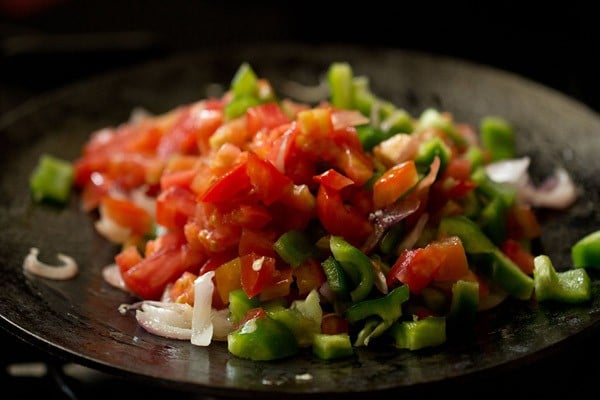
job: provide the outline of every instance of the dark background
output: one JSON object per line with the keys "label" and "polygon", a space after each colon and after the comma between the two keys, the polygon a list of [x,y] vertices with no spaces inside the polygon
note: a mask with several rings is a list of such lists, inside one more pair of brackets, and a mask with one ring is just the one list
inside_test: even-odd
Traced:
{"label": "dark background", "polygon": [[[596,16],[591,7],[562,2],[555,6],[526,7],[523,2],[448,2],[441,4],[389,1],[328,2],[308,0],[301,2],[267,1],[206,1],[160,0],[138,1],[0,0],[0,113],[6,113],[31,98],[89,78],[128,66],[162,58],[176,53],[213,48],[226,52],[231,44],[282,41],[292,41],[313,44],[350,44],[418,50],[455,57],[507,70],[553,88],[580,101],[596,111],[600,111],[600,60],[600,35]],[[600,355],[600,347],[592,337],[573,346],[572,351],[551,356],[529,368],[518,370],[472,387],[459,388],[467,397],[546,396],[553,398],[576,395],[593,389],[600,370],[597,360]],[[0,379],[23,395],[52,394],[58,398],[104,398],[114,390],[124,395],[142,395],[147,398],[164,397],[170,395],[154,388],[145,388],[97,375],[90,381],[61,383],[65,377],[11,378],[0,370]],[[47,360],[46,356],[0,332],[0,360],[3,367],[13,362]]]}

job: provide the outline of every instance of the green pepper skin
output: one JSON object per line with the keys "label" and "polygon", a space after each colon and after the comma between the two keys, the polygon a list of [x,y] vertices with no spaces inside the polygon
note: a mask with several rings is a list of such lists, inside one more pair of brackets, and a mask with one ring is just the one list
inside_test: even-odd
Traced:
{"label": "green pepper skin", "polygon": [[229,292],[229,304],[230,318],[233,323],[236,323],[242,320],[248,311],[251,309],[259,306],[260,302],[258,297],[248,298],[243,289],[239,289]]}
{"label": "green pepper skin", "polygon": [[565,303],[582,303],[591,299],[591,281],[585,269],[578,268],[561,272],[556,271],[550,259],[547,255],[539,255],[534,258],[534,269],[535,295],[537,300],[541,302],[548,301],[553,301]]}
{"label": "green pepper skin", "polygon": [[74,170],[72,164],[66,161],[44,153],[40,158],[37,165],[31,174],[29,179],[30,189],[33,197],[37,202],[46,201],[54,202],[58,204],[65,204],[70,195],[72,183],[74,178]]}
{"label": "green pepper skin", "polygon": [[489,150],[493,161],[514,158],[516,153],[514,132],[511,126],[502,118],[493,116],[489,116],[482,119],[480,125],[480,137],[483,148]]}
{"label": "green pepper skin", "polygon": [[572,246],[571,254],[574,267],[579,268],[593,268],[600,269],[600,230],[591,233],[582,238]]}
{"label": "green pepper skin", "polygon": [[403,285],[396,288],[383,297],[372,299],[362,301],[354,304],[346,310],[345,315],[346,319],[351,323],[355,323],[370,316],[376,315],[385,321],[394,321],[402,316],[402,304],[409,299],[409,290],[407,285]]}
{"label": "green pepper skin", "polygon": [[472,328],[474,323],[479,305],[479,283],[470,281],[459,280],[452,285],[452,297],[449,314],[448,315],[448,323],[453,329],[462,328]]}
{"label": "green pepper skin", "polygon": [[273,246],[274,249],[281,258],[292,267],[297,267],[312,257],[316,256],[318,253],[317,247],[312,244],[304,233],[298,230],[290,230],[281,235],[276,241]]}
{"label": "green pepper skin", "polygon": [[340,263],[333,257],[329,257],[321,263],[324,272],[329,286],[331,290],[336,296],[340,300],[344,301],[350,299],[350,293],[348,279]]}
{"label": "green pepper skin", "polygon": [[285,325],[267,316],[248,320],[240,327],[236,330],[228,334],[227,339],[229,352],[238,357],[258,361],[267,361],[285,358],[295,355],[299,349],[295,336]]}
{"label": "green pepper skin", "polygon": [[349,293],[353,302],[360,301],[366,298],[370,293],[374,284],[374,272],[371,264],[371,260],[361,251],[347,242],[341,237],[333,235],[330,239],[330,249],[334,257],[340,264],[356,286],[354,290]]}
{"label": "green pepper skin", "polygon": [[330,360],[344,358],[351,356],[354,354],[353,348],[348,334],[344,333],[334,334],[319,334],[315,335],[312,347],[313,354],[324,360]]}
{"label": "green pepper skin", "polygon": [[352,103],[352,97],[353,87],[352,89],[353,72],[351,66],[347,63],[338,62],[331,64],[327,73],[327,77],[331,95],[331,102],[333,106],[346,109],[351,107]]}
{"label": "green pepper skin", "polygon": [[446,340],[446,317],[428,317],[424,319],[413,321],[404,321],[394,323],[389,330],[390,335],[394,338],[395,347],[402,349],[407,349],[412,351],[428,347],[434,347],[443,344]]}

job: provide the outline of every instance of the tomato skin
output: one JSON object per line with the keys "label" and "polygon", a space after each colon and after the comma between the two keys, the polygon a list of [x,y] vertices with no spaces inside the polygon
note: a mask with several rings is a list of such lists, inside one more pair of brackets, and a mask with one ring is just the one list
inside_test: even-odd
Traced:
{"label": "tomato skin", "polygon": [[242,161],[222,176],[207,189],[207,191],[199,196],[198,201],[203,202],[228,202],[232,200],[232,198],[240,197],[248,193],[252,186],[250,179],[247,173],[247,163]]}
{"label": "tomato skin", "polygon": [[519,267],[524,273],[531,276],[533,274],[534,266],[534,257],[531,252],[527,251],[519,242],[513,239],[506,239],[501,245],[501,251]]}
{"label": "tomato skin", "polygon": [[313,179],[326,187],[337,191],[341,191],[342,189],[349,186],[354,185],[354,181],[333,169],[328,169],[328,170],[319,175],[314,177]]}
{"label": "tomato skin", "polygon": [[105,196],[101,201],[100,205],[102,213],[122,227],[130,228],[134,235],[142,235],[150,231],[152,226],[152,218],[148,212],[130,200]]}
{"label": "tomato skin", "polygon": [[413,159],[399,164],[398,164],[389,169],[374,183],[373,190],[373,201],[375,209],[380,209],[392,204],[410,189],[416,185],[419,179],[416,167]]}
{"label": "tomato skin", "polygon": [[339,191],[328,188],[323,185],[319,186],[316,202],[317,216],[325,228],[333,235],[343,236],[345,239],[353,244],[362,244],[371,232],[373,228],[367,217],[357,212],[353,206],[344,203],[342,196]]}
{"label": "tomato skin", "polygon": [[328,313],[323,315],[321,326],[321,333],[328,334],[349,333],[349,324],[347,320],[340,316],[334,313]]}
{"label": "tomato skin", "polygon": [[281,109],[277,103],[268,103],[248,108],[246,112],[246,126],[249,134],[254,135],[261,129],[270,129],[291,122],[287,116]]}
{"label": "tomato skin", "polygon": [[276,233],[272,232],[243,228],[239,242],[238,251],[240,256],[252,253],[257,253],[255,254],[276,258],[276,253],[273,247],[276,239]]}
{"label": "tomato skin", "polygon": [[275,273],[275,259],[271,257],[260,256],[255,253],[249,253],[241,257],[241,284],[244,291],[249,298],[253,297],[262,292],[262,290],[274,283],[273,282]]}
{"label": "tomato skin", "polygon": [[437,270],[433,275],[433,281],[457,281],[470,272],[469,267],[465,251],[461,241],[458,237],[454,236],[434,241],[427,246],[428,250],[438,253],[441,262]]}
{"label": "tomato skin", "polygon": [[433,275],[437,270],[442,260],[439,257],[439,255],[428,252],[423,248],[417,248],[410,250],[404,250],[393,265],[388,274],[387,280],[388,286],[393,285],[395,280],[408,285],[411,293],[418,294],[432,281]]}
{"label": "tomato skin", "polygon": [[115,257],[115,261],[119,268],[122,274],[143,260],[143,258],[139,252],[136,246],[127,246],[119,252]]}
{"label": "tomato skin", "polygon": [[269,205],[281,198],[293,183],[291,179],[279,171],[271,162],[261,159],[253,153],[248,153],[247,172],[250,182],[259,198],[265,205]]}
{"label": "tomato skin", "polygon": [[181,229],[192,216],[194,216],[196,208],[196,196],[191,191],[179,186],[172,186],[161,192],[156,201],[156,223],[170,229]]}
{"label": "tomato skin", "polygon": [[186,271],[174,282],[169,292],[169,296],[172,301],[178,303],[185,303],[194,306],[194,282],[197,277],[197,275],[193,273]]}

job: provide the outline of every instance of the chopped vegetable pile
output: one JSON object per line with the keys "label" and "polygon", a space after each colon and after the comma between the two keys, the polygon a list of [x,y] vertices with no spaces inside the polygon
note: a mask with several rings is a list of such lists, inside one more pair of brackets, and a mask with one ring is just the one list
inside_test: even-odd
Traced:
{"label": "chopped vegetable pile", "polygon": [[[223,339],[234,356],[256,360],[272,360],[292,356],[308,347],[318,359],[351,357],[357,347],[379,345],[411,350],[442,345],[450,334],[473,327],[478,313],[496,306],[507,298],[529,301],[585,302],[591,299],[590,279],[584,267],[600,267],[597,232],[573,247],[574,268],[558,272],[545,254],[533,254],[531,243],[542,235],[534,207],[567,208],[575,199],[576,188],[565,170],[557,169],[560,185],[534,187],[528,177],[529,157],[516,158],[515,134],[509,122],[497,116],[485,117],[478,126],[455,121],[451,113],[426,108],[418,118],[371,92],[367,77],[355,76],[350,64],[336,61],[327,70],[329,97],[311,105],[279,97],[268,80],[259,78],[249,63],[242,63],[225,95],[180,106],[162,115],[145,115],[93,133],[73,167],[75,185],[80,191],[84,210],[99,210],[98,232],[123,247],[103,273],[109,282],[140,297],[140,303],[120,306],[122,314],[133,310],[139,323],[152,333],[201,345]],[[32,180],[36,198],[48,196],[64,202],[64,184],[51,191],[39,178]],[[69,175],[59,164],[43,175]]]}

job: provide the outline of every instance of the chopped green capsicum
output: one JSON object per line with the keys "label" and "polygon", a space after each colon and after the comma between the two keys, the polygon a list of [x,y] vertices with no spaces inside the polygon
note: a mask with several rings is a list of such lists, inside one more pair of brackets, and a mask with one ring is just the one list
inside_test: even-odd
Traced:
{"label": "chopped green capsicum", "polygon": [[435,317],[431,316],[420,320],[397,322],[393,324],[389,330],[390,335],[394,338],[394,343],[397,348],[416,350],[427,347],[433,347],[443,344],[446,340],[446,317]]}
{"label": "chopped green capsicum", "polygon": [[374,273],[371,261],[363,252],[349,243],[339,236],[332,236],[330,239],[330,249],[334,258],[338,261],[352,281],[355,287],[350,293],[352,301],[359,301],[365,299],[370,293],[374,284]]}
{"label": "chopped green capsicum", "polygon": [[571,249],[571,254],[574,267],[578,268],[583,267],[596,268],[600,269],[600,229],[599,231],[593,232],[585,236],[575,243]]}
{"label": "chopped green capsicum", "polygon": [[281,235],[276,241],[273,246],[274,249],[281,258],[292,267],[297,267],[313,256],[314,257],[318,254],[318,250],[315,245],[311,243],[306,235],[299,230],[290,230]]}
{"label": "chopped green capsicum", "polygon": [[585,269],[579,268],[558,272],[555,269],[550,259],[547,255],[539,255],[534,258],[534,270],[535,296],[538,301],[546,301],[551,300],[566,303],[579,303],[587,301],[591,298],[591,281]]}
{"label": "chopped green capsicum", "polygon": [[30,176],[30,189],[34,199],[37,201],[43,201],[47,200],[61,204],[65,203],[69,198],[74,177],[74,170],[72,164],[69,162],[51,155],[45,154],[40,157],[37,165]]}
{"label": "chopped green capsicum", "polygon": [[480,125],[480,135],[482,147],[490,152],[492,161],[514,158],[516,153],[515,148],[515,142],[514,131],[507,121],[502,118],[494,116],[489,116],[482,119]]}
{"label": "chopped green capsicum", "polygon": [[314,354],[321,359],[326,360],[338,359],[352,356],[354,353],[349,335],[346,333],[340,333],[336,334],[319,334],[315,335],[312,349]]}
{"label": "chopped green capsicum", "polygon": [[239,328],[228,334],[227,339],[229,352],[238,357],[259,361],[275,360],[291,356],[297,353],[299,348],[294,334],[283,324],[267,316],[264,311],[251,318],[247,319]]}
{"label": "chopped green capsicum", "polygon": [[249,299],[243,289],[237,289],[233,290],[229,293],[229,306],[230,318],[233,323],[236,323],[242,320],[249,310],[258,307],[260,303],[258,296]]}

